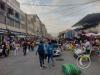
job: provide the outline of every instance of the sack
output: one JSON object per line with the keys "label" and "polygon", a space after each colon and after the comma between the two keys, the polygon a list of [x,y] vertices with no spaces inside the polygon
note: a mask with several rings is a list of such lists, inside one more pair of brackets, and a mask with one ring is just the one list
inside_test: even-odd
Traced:
{"label": "sack", "polygon": [[62,67],[62,71],[63,71],[65,75],[80,75],[81,74],[81,70],[74,65],[72,64],[70,64],[66,65],[68,64],[63,64]]}
{"label": "sack", "polygon": [[85,53],[86,52],[80,49],[76,49],[78,50],[75,50],[75,54],[77,54],[77,55]]}
{"label": "sack", "polygon": [[44,49],[44,45],[42,44],[41,43],[38,47],[38,53],[40,54],[44,54],[45,53]]}

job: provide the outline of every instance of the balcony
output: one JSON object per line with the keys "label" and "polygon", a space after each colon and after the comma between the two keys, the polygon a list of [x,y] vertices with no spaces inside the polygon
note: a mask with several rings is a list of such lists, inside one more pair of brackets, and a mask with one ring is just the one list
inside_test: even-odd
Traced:
{"label": "balcony", "polygon": [[8,14],[7,17],[14,20],[15,21],[20,22],[20,18],[17,18],[13,15]]}
{"label": "balcony", "polygon": [[10,26],[14,27],[14,20],[8,17],[7,19],[6,17],[6,24],[8,24]]}

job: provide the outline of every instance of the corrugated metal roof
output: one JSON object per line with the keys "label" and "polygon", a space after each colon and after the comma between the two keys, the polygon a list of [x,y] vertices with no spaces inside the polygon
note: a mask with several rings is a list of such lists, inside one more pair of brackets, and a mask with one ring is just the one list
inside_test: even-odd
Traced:
{"label": "corrugated metal roof", "polygon": [[79,25],[84,26],[89,25],[90,26],[94,25],[98,25],[99,22],[100,24],[100,13],[93,13],[95,14],[90,14],[86,16],[74,25],[73,24],[73,28],[75,26],[81,26]]}

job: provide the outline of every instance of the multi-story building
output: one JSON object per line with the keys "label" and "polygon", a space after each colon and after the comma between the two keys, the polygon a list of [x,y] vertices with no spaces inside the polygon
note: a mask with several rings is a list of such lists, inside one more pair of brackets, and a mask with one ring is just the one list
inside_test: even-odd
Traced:
{"label": "multi-story building", "polygon": [[28,34],[33,35],[35,35],[34,30],[34,24],[33,15],[27,14],[27,29],[26,29]]}
{"label": "multi-story building", "polygon": [[26,17],[25,13],[23,13],[20,9],[20,4],[15,0],[0,0],[0,40],[2,40],[2,37],[4,33],[10,31],[11,35],[12,34],[18,35],[23,34],[23,36],[26,32]]}
{"label": "multi-story building", "polygon": [[47,32],[46,31],[44,24],[43,26],[38,16],[37,15],[25,14],[20,8],[20,4],[15,0],[0,0],[0,37],[2,40],[1,36],[2,37],[4,33],[9,31],[13,34],[18,35],[28,35],[26,34],[33,35],[38,35],[43,36],[41,35],[45,34],[43,31]]}
{"label": "multi-story building", "polygon": [[[37,15],[33,15],[33,14],[28,15],[29,18],[31,19],[31,22],[30,22],[32,24],[28,25],[28,28],[30,28],[29,31],[31,30],[31,33],[33,31],[34,35],[37,35],[37,36],[46,36],[47,32],[45,25],[41,21]],[[31,28],[30,27],[31,27]]]}
{"label": "multi-story building", "polygon": [[27,16],[22,10],[20,13],[20,28],[21,30],[19,31],[26,33],[27,35]]}
{"label": "multi-story building", "polygon": [[[19,32],[26,33],[25,29],[26,25],[25,21],[26,23],[25,19],[26,19],[25,15],[20,9],[20,4],[15,0],[0,0],[0,28],[8,30],[11,30],[13,34],[15,32],[17,34],[16,32]],[[23,21],[25,22],[22,22]]]}
{"label": "multi-story building", "polygon": [[37,36],[42,36],[42,26],[40,25],[42,25],[41,21],[37,15],[33,15],[34,23],[34,31]]}
{"label": "multi-story building", "polygon": [[44,24],[41,24],[41,28],[42,32],[41,30],[42,36],[46,36],[47,34],[47,30]]}

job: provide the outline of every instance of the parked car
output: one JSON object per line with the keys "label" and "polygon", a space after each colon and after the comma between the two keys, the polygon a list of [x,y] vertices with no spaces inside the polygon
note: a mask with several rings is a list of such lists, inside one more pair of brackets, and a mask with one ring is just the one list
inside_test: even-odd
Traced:
{"label": "parked car", "polygon": [[57,48],[53,50],[55,51],[52,52],[54,52],[53,56],[56,57],[57,56],[61,56],[61,50]]}

